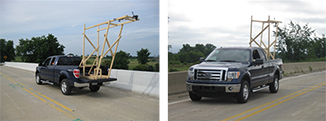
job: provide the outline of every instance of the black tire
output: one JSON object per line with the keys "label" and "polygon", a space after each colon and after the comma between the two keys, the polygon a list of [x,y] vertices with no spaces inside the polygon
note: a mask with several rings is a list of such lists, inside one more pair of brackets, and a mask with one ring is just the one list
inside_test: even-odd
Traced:
{"label": "black tire", "polygon": [[278,75],[274,75],[274,79],[273,83],[270,84],[269,89],[271,93],[277,93],[279,89],[279,80]]}
{"label": "black tire", "polygon": [[236,95],[237,101],[239,103],[246,103],[248,101],[250,92],[250,88],[248,82],[249,81],[244,80],[241,84],[241,88],[239,93]]}
{"label": "black tire", "polygon": [[39,73],[37,73],[35,77],[35,80],[38,85],[41,85],[42,83],[41,79],[39,75]]}
{"label": "black tire", "polygon": [[192,101],[200,101],[202,97],[198,96],[197,95],[190,92],[189,91],[189,96]]}
{"label": "black tire", "polygon": [[61,82],[60,86],[61,88],[61,92],[65,95],[70,95],[71,93],[72,88],[73,87],[69,86],[68,80],[67,79],[63,79]]}
{"label": "black tire", "polygon": [[93,85],[89,86],[89,89],[93,92],[97,92],[100,88],[100,86],[98,85]]}

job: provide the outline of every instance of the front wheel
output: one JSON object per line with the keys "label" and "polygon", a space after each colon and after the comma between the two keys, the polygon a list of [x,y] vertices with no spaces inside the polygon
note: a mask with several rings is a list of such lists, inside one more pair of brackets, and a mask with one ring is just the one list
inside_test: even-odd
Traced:
{"label": "front wheel", "polygon": [[236,96],[238,102],[241,103],[246,103],[248,100],[250,91],[248,82],[247,81],[243,81],[241,84],[241,88],[240,91]]}
{"label": "front wheel", "polygon": [[38,85],[42,84],[42,82],[40,78],[39,73],[37,73],[35,77],[35,80]]}
{"label": "front wheel", "polygon": [[274,75],[274,80],[272,84],[271,82],[269,89],[271,93],[277,93],[279,89],[279,82],[278,75]]}
{"label": "front wheel", "polygon": [[71,94],[72,87],[70,87],[67,79],[63,79],[61,82],[60,87],[61,87],[61,91],[64,95],[68,95]]}
{"label": "front wheel", "polygon": [[202,97],[198,96],[197,95],[190,92],[189,93],[189,97],[190,97],[192,101],[200,101]]}

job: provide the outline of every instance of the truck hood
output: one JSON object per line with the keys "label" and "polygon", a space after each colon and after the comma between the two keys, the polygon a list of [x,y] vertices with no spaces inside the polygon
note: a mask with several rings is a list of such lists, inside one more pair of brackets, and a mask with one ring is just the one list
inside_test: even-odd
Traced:
{"label": "truck hood", "polygon": [[228,62],[203,62],[201,63],[193,66],[191,67],[198,68],[203,67],[208,68],[206,67],[215,68],[220,68],[218,67],[222,68],[220,67],[225,68],[239,68],[237,69],[248,67],[249,65],[249,63],[244,63]]}

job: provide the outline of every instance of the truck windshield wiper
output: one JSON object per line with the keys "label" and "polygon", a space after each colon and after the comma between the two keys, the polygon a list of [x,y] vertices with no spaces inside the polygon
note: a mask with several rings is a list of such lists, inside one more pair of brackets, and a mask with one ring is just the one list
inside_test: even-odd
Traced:
{"label": "truck windshield wiper", "polygon": [[222,60],[219,62],[236,62],[238,61],[232,60]]}
{"label": "truck windshield wiper", "polygon": [[216,62],[216,60],[205,60],[205,62]]}

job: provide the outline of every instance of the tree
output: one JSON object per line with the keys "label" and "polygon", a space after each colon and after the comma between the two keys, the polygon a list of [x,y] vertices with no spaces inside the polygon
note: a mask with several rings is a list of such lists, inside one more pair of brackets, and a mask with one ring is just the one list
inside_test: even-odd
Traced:
{"label": "tree", "polygon": [[149,50],[147,49],[143,49],[143,48],[139,51],[137,51],[137,54],[138,58],[137,56],[138,63],[142,64],[146,64],[148,61],[148,57],[150,54]]}
{"label": "tree", "polygon": [[117,69],[126,69],[128,70],[129,66],[128,68],[128,64],[131,62],[129,60],[131,57],[130,53],[127,53],[121,50],[120,51],[116,53],[115,58],[113,65],[114,68]]}
{"label": "tree", "polygon": [[7,55],[7,59],[6,60],[8,61],[15,60],[15,53],[14,44],[12,40],[9,40],[7,43],[6,47]]}
{"label": "tree", "polygon": [[315,37],[312,36],[315,35],[315,30],[312,30],[312,28],[307,26],[309,25],[307,24],[301,27],[298,23],[295,24],[291,21],[287,29],[287,27],[282,28],[278,28],[278,44],[277,46],[278,56],[282,58],[284,61],[289,62],[295,62],[318,58],[323,57],[325,57],[325,37],[321,38]]}
{"label": "tree", "polygon": [[63,52],[65,47],[59,43],[56,37],[51,34],[47,34],[49,35],[45,37],[45,35],[44,35],[40,37],[33,37],[29,40],[30,39],[19,39],[19,44],[16,48],[17,54],[22,55],[22,60],[26,62],[35,62],[39,63],[45,60],[48,56],[57,55],[61,55],[65,54]]}
{"label": "tree", "polygon": [[168,52],[171,48],[172,50],[172,45],[168,45]]}
{"label": "tree", "polygon": [[3,39],[0,39],[0,62],[15,60],[15,50],[13,46],[14,44],[12,40],[5,41],[7,40]]}
{"label": "tree", "polygon": [[0,62],[4,62],[5,61],[4,57],[6,54],[5,50],[6,46],[6,42],[5,39],[0,39]]}

